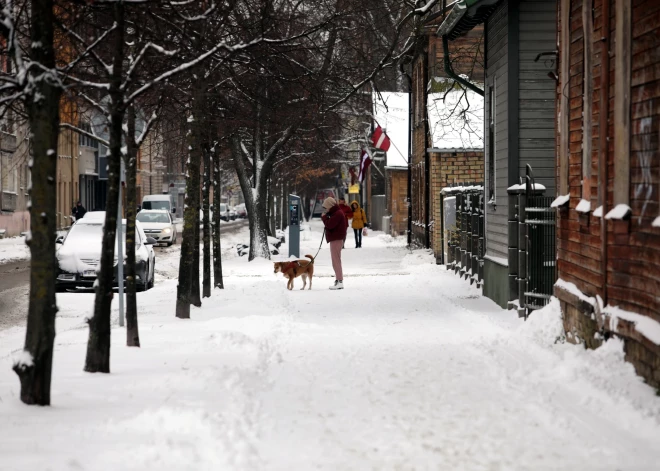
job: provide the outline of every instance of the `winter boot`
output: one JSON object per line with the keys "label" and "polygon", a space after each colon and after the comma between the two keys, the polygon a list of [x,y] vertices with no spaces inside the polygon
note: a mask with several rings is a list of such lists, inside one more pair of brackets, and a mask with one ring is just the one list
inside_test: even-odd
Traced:
{"label": "winter boot", "polygon": [[339,290],[344,288],[343,285],[343,280],[335,280],[335,281],[334,285],[330,286],[329,289],[332,290]]}

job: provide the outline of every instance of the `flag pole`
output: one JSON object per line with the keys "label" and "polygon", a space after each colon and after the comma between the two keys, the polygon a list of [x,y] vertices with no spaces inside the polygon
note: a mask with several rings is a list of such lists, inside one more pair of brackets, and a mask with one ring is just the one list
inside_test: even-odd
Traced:
{"label": "flag pole", "polygon": [[[394,142],[391,138],[392,137],[386,136],[390,139],[390,142],[399,153],[402,157],[406,158],[406,154],[402,153],[398,148]],[[387,136],[386,130],[386,128],[383,128],[374,117],[373,119],[376,124],[383,129],[383,131]]]}

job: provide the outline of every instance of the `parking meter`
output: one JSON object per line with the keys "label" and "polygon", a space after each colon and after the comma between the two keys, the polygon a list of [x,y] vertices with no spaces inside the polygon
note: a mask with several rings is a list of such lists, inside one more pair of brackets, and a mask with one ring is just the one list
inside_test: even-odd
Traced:
{"label": "parking meter", "polygon": [[289,213],[289,256],[293,255],[296,257],[300,257],[300,245],[301,203],[301,197],[294,195],[289,195],[288,201]]}

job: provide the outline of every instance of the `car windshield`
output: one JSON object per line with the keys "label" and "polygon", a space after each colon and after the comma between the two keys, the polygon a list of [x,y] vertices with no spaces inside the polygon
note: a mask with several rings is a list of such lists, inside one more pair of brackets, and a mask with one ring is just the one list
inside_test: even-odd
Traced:
{"label": "car windshield", "polygon": [[137,214],[137,220],[143,223],[169,223],[170,221],[169,217],[167,213],[149,213],[141,212]]}
{"label": "car windshield", "polygon": [[170,206],[170,202],[165,200],[161,200],[163,201],[144,201],[143,204],[142,209],[151,210],[168,210],[169,212]]}
{"label": "car windshield", "polygon": [[[102,224],[74,224],[69,231],[64,242],[67,245],[73,245],[77,247],[90,246],[100,246],[102,242],[103,232],[103,228]],[[126,225],[122,224],[122,237],[123,243],[125,246],[126,229]],[[137,237],[136,241],[138,245],[141,243],[139,232],[136,232]]]}
{"label": "car windshield", "polygon": [[227,210],[227,205],[223,203],[221,203],[220,206],[220,212],[226,212]]}

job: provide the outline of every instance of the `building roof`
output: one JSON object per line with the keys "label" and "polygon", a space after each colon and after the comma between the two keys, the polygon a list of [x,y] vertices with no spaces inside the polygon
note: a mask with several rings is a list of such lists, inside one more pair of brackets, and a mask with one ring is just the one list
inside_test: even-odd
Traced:
{"label": "building roof", "polygon": [[468,89],[464,89],[450,79],[435,77],[435,81],[446,81],[451,88],[442,92],[429,93],[427,101],[429,125],[429,132],[432,140],[431,147],[437,149],[471,150],[484,148],[484,97]]}
{"label": "building roof", "polygon": [[386,156],[386,166],[390,167],[403,166],[407,166],[408,162],[409,116],[409,93],[383,92],[373,94],[374,113],[374,117],[377,123],[384,129],[392,144]]}
{"label": "building roof", "polygon": [[500,0],[458,0],[454,4],[452,9],[440,26],[437,31],[437,36],[446,36],[451,40],[458,38],[486,20],[497,6]]}

